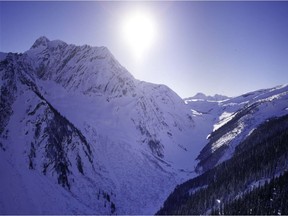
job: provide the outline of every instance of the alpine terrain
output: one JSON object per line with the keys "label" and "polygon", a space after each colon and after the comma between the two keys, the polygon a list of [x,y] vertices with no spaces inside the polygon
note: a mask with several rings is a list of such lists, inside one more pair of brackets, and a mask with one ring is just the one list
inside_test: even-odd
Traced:
{"label": "alpine terrain", "polygon": [[77,46],[58,40],[51,41],[45,37],[39,37],[29,50],[23,53],[0,53],[0,81],[1,85],[0,106],[0,214],[196,214],[288,214],[287,204],[288,146],[288,86],[284,85],[252,92],[236,97],[231,98],[221,95],[209,96],[199,93],[192,97],[183,100],[167,86],[149,83],[137,80],[117,61],[106,47]]}
{"label": "alpine terrain", "polygon": [[193,139],[193,129],[195,125],[190,111],[181,98],[168,87],[139,81],[117,62],[107,48],[69,45],[60,40],[50,41],[45,37],[39,37],[27,52],[20,54],[13,53],[1,54],[0,71],[1,79],[0,154],[0,214],[152,214],[156,212],[176,185],[194,176],[195,159],[201,148]]}
{"label": "alpine terrain", "polygon": [[243,215],[268,214],[288,214],[288,186],[287,182],[288,178],[288,84],[272,88],[252,92],[233,98],[223,98],[219,101],[210,98],[196,97],[185,99],[186,103],[190,106],[195,116],[201,118],[209,119],[213,126],[212,131],[207,137],[208,141],[197,157],[198,162],[196,169],[198,176],[177,186],[165,202],[163,207],[159,210],[157,214],[225,214],[232,215],[239,214]]}

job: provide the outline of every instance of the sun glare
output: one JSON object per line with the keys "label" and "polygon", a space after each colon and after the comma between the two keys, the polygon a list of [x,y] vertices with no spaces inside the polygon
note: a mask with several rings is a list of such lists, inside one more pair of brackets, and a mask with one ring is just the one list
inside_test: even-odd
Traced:
{"label": "sun glare", "polygon": [[156,36],[156,26],[155,21],[151,15],[150,13],[143,11],[134,11],[126,16],[123,21],[122,26],[122,34],[125,42],[132,52],[135,58],[139,59],[143,58],[144,54],[152,47],[154,42],[155,42]]}

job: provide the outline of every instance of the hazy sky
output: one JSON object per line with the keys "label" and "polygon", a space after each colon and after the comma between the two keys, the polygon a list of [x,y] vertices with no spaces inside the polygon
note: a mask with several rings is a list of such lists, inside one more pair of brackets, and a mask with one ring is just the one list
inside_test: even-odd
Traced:
{"label": "hazy sky", "polygon": [[[23,52],[29,49],[37,38],[44,35],[51,40],[58,39],[78,45],[106,46],[121,64],[125,67],[138,79],[167,85],[182,97],[189,97],[200,91],[212,95],[216,93],[234,96],[253,90],[271,87],[281,84],[288,83],[288,2],[251,2],[247,1],[239,2],[222,1],[218,2],[176,1],[142,2],[55,2],[0,2],[0,52]],[[153,18],[157,29],[154,43],[140,60],[136,60],[121,34],[122,18],[137,9],[148,11]]]}

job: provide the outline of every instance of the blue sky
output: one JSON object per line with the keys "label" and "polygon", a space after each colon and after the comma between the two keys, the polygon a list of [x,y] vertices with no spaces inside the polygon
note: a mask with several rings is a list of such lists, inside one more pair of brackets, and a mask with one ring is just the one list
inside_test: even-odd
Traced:
{"label": "blue sky", "polygon": [[[212,95],[216,93],[232,96],[236,96],[249,91],[276,86],[276,85],[288,83],[288,2],[251,2],[247,1],[239,2],[226,1],[216,2],[195,1],[125,2],[59,2],[55,1],[51,2],[0,2],[0,52],[23,52],[29,49],[37,38],[43,35],[47,36],[50,40],[58,39],[78,45],[88,44],[94,46],[107,46],[119,62],[125,67],[138,79],[167,85],[182,97],[189,97],[200,91]],[[136,8],[144,8],[152,13],[157,26],[157,40],[141,62],[135,61],[127,46],[122,40],[119,29],[121,18]]]}

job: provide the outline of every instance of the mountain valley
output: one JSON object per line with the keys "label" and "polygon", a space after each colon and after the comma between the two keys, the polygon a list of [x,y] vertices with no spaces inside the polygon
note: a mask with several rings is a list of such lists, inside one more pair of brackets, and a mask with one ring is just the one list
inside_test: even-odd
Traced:
{"label": "mountain valley", "polygon": [[[210,96],[199,93],[193,97],[182,99],[167,86],[149,83],[135,79],[114,57],[106,47],[77,46],[58,40],[51,41],[45,37],[39,37],[29,50],[23,53],[0,53],[1,98],[0,135],[0,214],[156,214],[212,214],[217,213],[234,214],[239,213],[239,203],[248,206],[243,214],[287,213],[285,198],[286,185],[282,183],[287,178],[288,84],[252,92],[236,97],[228,97],[220,95]],[[246,202],[257,193],[274,190],[275,187],[274,202],[265,200],[273,191],[252,207]],[[272,208],[260,212],[260,202],[271,203]]]}

